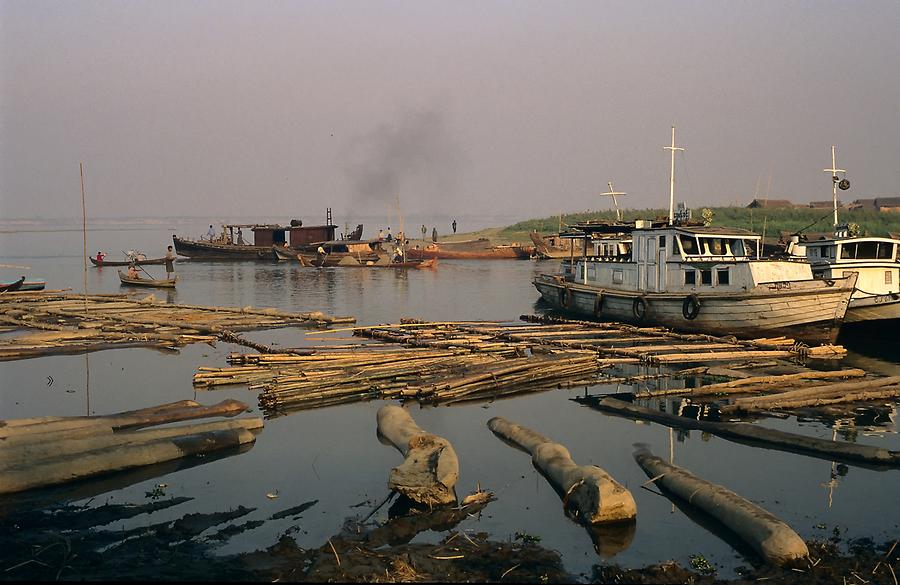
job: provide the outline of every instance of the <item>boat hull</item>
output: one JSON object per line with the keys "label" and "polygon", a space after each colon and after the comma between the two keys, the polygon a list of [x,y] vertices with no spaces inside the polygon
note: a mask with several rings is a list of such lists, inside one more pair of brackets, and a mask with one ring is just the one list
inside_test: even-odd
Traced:
{"label": "boat hull", "polygon": [[412,248],[406,251],[407,257],[415,259],[527,259],[533,250],[533,248],[523,248],[513,246],[489,248],[480,250],[452,250],[439,247],[430,246],[423,249]]}
{"label": "boat hull", "polygon": [[184,239],[173,235],[173,241],[176,253],[181,256],[204,260],[250,260],[273,261],[273,246],[262,246],[231,244],[224,244]]}
{"label": "boat hull", "polygon": [[895,293],[891,294],[875,295],[858,298],[852,297],[845,318],[845,323],[858,323],[867,321],[891,320],[900,319],[900,294]]}
{"label": "boat hull", "polygon": [[123,272],[119,271],[118,274],[122,285],[137,286],[160,288],[175,288],[177,279],[177,276],[171,279],[156,279],[142,278],[136,279],[130,278]]}
{"label": "boat hull", "polygon": [[[93,265],[98,267],[109,266],[128,266],[132,264],[131,261],[111,261],[103,260],[102,262],[98,262],[95,257],[89,257],[89,259]],[[135,260],[133,263],[136,265],[163,265],[165,262],[165,258],[153,258],[155,259]]]}
{"label": "boat hull", "polygon": [[845,316],[856,279],[852,277],[831,281],[832,285],[820,280],[813,280],[765,285],[740,293],[693,295],[698,308],[695,314],[688,294],[644,293],[632,291],[606,290],[597,287],[568,282],[559,277],[543,275],[536,278],[533,283],[545,301],[556,309],[581,316],[637,324],[662,326],[681,331],[752,338],[782,335],[814,343],[831,343],[836,339]]}

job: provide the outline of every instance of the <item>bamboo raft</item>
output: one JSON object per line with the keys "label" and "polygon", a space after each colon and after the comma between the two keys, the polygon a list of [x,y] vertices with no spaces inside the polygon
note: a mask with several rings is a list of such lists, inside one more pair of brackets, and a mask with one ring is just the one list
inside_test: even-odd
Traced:
{"label": "bamboo raft", "polygon": [[267,346],[248,341],[235,333],[241,331],[293,326],[321,327],[354,322],[353,317],[333,317],[320,312],[290,313],[272,309],[240,308],[171,304],[158,301],[153,295],[138,296],[125,294],[101,295],[74,294],[60,291],[4,293],[0,299],[0,324],[7,331],[29,331],[22,335],[0,339],[0,361],[30,358],[63,353],[78,353],[125,347],[151,347],[159,349],[175,349],[191,343],[223,341],[244,345],[260,351],[270,351]]}
{"label": "bamboo raft", "polygon": [[[473,400],[492,400],[503,396],[566,387],[626,383],[643,385],[652,380],[683,379],[710,371],[737,372],[736,376],[747,376],[733,368],[769,364],[794,372],[772,382],[798,384],[821,379],[864,376],[862,371],[816,372],[803,365],[813,356],[824,355],[830,358],[843,355],[840,347],[808,348],[789,339],[736,340],[709,336],[678,334],[662,329],[522,316],[525,323],[477,322],[450,322],[434,323],[403,319],[402,323],[330,330],[353,331],[355,335],[373,340],[367,344],[331,346],[309,349],[304,353],[231,354],[228,367],[200,367],[192,380],[195,386],[206,389],[239,383],[259,393],[259,406],[268,417],[292,411],[374,399],[416,400],[426,404],[449,404]],[[644,367],[654,364],[660,371],[619,376],[607,371],[627,367]],[[668,371],[670,364],[715,363],[721,366],[692,368],[678,372]],[[692,389],[680,387],[676,392],[689,393]]]}

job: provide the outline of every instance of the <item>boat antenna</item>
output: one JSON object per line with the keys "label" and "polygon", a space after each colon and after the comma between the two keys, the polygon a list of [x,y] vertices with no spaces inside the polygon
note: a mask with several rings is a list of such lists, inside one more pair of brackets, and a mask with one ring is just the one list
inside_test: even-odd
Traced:
{"label": "boat antenna", "polygon": [[622,192],[616,192],[614,189],[611,181],[608,182],[609,191],[601,194],[605,196],[611,196],[613,200],[616,212],[616,217],[617,221],[621,221],[621,215],[619,207],[617,201],[617,196],[623,196],[628,193]]}
{"label": "boat antenna", "polygon": [[[838,188],[845,190],[849,188],[849,181],[845,178],[846,172],[846,170],[836,168],[835,146],[831,145],[832,159],[832,167],[830,168],[823,169],[824,172],[828,172],[832,175],[833,191],[833,201],[834,227],[837,228],[838,224],[838,207],[837,192]],[[844,178],[842,178],[837,173],[844,173]]]}
{"label": "boat antenna", "polygon": [[673,124],[672,129],[672,142],[671,146],[664,146],[663,149],[671,151],[670,189],[669,223],[669,225],[674,225],[674,190],[675,180],[674,176],[675,164],[675,151],[684,151],[685,149],[680,147],[676,147],[675,142],[675,127]]}

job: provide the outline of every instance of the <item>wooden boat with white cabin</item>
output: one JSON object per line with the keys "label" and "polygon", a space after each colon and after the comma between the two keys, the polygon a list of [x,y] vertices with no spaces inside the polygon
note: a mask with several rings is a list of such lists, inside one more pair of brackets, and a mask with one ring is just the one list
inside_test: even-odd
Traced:
{"label": "wooden boat with white cabin", "polygon": [[666,223],[638,220],[627,226],[621,222],[607,224],[587,222],[573,226],[580,232],[570,236],[581,241],[584,256],[564,263],[560,275],[540,275],[532,281],[544,300],[557,309],[594,318],[668,327],[676,330],[751,338],[783,335],[809,342],[834,342],[841,327],[857,280],[857,273],[830,279],[815,279],[806,258],[764,258],[760,257],[761,237],[746,230],[699,225],[691,222],[688,216],[676,217],[674,197],[674,155],[677,150],[673,126],[671,146],[664,147],[672,152],[669,217]]}
{"label": "wooden boat with white cabin", "polygon": [[856,283],[856,274],[828,280],[814,278],[809,263],[799,259],[765,259],[755,256],[753,250],[759,245],[760,237],[738,229],[677,225],[654,227],[638,219],[630,233],[593,241],[598,226],[585,226],[582,242],[596,245],[594,252],[570,262],[564,262],[562,275],[539,275],[533,282],[543,299],[556,308],[589,317],[640,324],[665,326],[676,330],[751,338],[782,335],[813,342],[832,342],[836,339]]}

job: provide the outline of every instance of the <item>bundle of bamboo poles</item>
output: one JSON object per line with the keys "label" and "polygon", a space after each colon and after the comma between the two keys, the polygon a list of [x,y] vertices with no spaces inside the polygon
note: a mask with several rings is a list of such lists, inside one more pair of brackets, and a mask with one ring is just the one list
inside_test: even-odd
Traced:
{"label": "bundle of bamboo poles", "polygon": [[566,354],[505,358],[502,354],[516,355],[515,351],[481,353],[462,348],[437,349],[411,348],[321,351],[311,355],[275,354],[231,354],[229,361],[238,365],[222,368],[201,367],[194,377],[194,385],[208,389],[224,385],[245,384],[252,390],[260,390],[259,403],[265,412],[313,408],[373,398],[414,398],[425,402],[445,403],[499,396],[556,386],[575,379],[581,380],[596,375],[604,365],[595,355]]}
{"label": "bundle of bamboo poles", "polygon": [[49,292],[45,294],[13,295],[0,297],[0,323],[25,330],[38,330],[47,332],[0,339],[0,360],[17,359],[57,353],[70,353],[128,346],[150,346],[160,348],[171,348],[198,342],[212,342],[218,340],[244,345],[260,351],[269,351],[269,347],[241,338],[235,331],[302,325],[322,326],[355,321],[349,317],[332,317],[319,312],[289,313],[272,309],[209,307],[194,305],[178,305],[159,302],[152,295],[139,299],[124,295],[78,295]]}
{"label": "bundle of bamboo poles", "polygon": [[757,396],[735,399],[732,404],[720,406],[720,411],[724,413],[745,412],[778,409],[791,409],[812,406],[820,406],[853,402],[895,398],[900,397],[900,376],[868,378],[862,380],[825,385],[818,385],[762,396]]}

